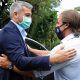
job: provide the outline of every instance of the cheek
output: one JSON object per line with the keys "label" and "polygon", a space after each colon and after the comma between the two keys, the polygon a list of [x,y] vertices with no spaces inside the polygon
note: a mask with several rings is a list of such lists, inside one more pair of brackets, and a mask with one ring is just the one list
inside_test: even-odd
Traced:
{"label": "cheek", "polygon": [[56,27],[59,27],[58,23],[57,25],[56,23]]}
{"label": "cheek", "polygon": [[23,17],[21,16],[20,17],[19,15],[18,20],[20,23],[23,19]]}
{"label": "cheek", "polygon": [[19,13],[18,16],[18,20],[20,23],[23,19],[23,13]]}
{"label": "cheek", "polygon": [[63,31],[65,29],[62,27],[60,27],[60,30]]}

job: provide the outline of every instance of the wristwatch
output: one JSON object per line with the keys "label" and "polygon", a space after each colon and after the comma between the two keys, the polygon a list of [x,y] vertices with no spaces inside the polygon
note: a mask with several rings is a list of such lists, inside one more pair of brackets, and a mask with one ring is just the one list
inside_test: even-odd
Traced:
{"label": "wristwatch", "polygon": [[9,71],[10,70],[13,70],[13,63],[10,63],[8,66]]}

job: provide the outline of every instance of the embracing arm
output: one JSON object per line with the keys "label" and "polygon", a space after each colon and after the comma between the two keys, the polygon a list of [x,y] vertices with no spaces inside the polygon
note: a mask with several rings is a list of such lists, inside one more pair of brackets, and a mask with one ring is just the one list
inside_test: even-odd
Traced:
{"label": "embracing arm", "polygon": [[[22,70],[49,70],[50,69],[49,62],[49,56],[42,56],[32,57],[28,56],[28,51],[26,51],[26,48],[24,42],[19,34],[14,30],[12,29],[14,28],[10,29],[10,27],[8,28],[6,28],[3,32],[4,35],[2,39],[3,39],[2,42],[3,47],[4,51],[11,61],[11,62],[15,64],[16,66],[17,67]],[[5,40],[6,38],[6,42]],[[46,65],[46,69],[45,67]]]}
{"label": "embracing arm", "polygon": [[[75,54],[75,50],[71,50],[71,51],[69,50],[65,51],[59,50],[58,51],[55,55],[51,56],[41,56],[33,57],[25,56],[25,54],[29,54],[27,53],[29,52],[25,53],[25,47],[23,46],[24,42],[22,42],[21,38],[17,32],[13,30],[13,27],[12,29],[8,28],[7,29],[3,31],[4,36],[3,37],[3,41],[2,39],[3,43],[2,41],[4,51],[5,51],[7,56],[8,56],[12,63],[14,63],[19,69],[24,70],[49,70],[50,68],[49,64],[52,63],[53,63],[53,64],[57,62],[61,62],[71,59],[73,55],[74,57]],[[36,54],[37,53],[41,50],[36,50]],[[45,52],[46,54],[46,51],[42,51],[40,52]],[[48,54],[48,51],[47,52]]]}
{"label": "embracing arm", "polygon": [[34,77],[33,71],[22,71],[20,70],[14,65],[13,71],[25,76],[30,77]]}
{"label": "embracing arm", "polygon": [[[74,58],[75,54],[76,56],[75,52],[77,52],[73,49],[68,50],[64,51],[65,50],[59,50],[59,48],[54,56],[51,56],[50,54],[49,61],[49,62],[54,63],[58,63],[56,62],[60,63],[71,59]],[[0,67],[7,69],[9,64],[12,62],[7,58],[7,56],[6,55],[2,55],[1,57],[0,55]],[[30,72],[28,71],[29,72],[25,71],[27,72],[19,70],[14,64],[14,66],[13,70],[16,72],[23,74],[26,74]],[[30,73],[32,74],[31,71]]]}
{"label": "embracing arm", "polygon": [[42,50],[34,49],[29,46],[28,45],[28,50],[33,54],[39,56],[48,56],[48,53],[51,51],[46,50]]}
{"label": "embracing arm", "polygon": [[[8,59],[9,58],[5,55],[3,53],[0,57],[0,67],[4,68],[5,69],[9,69],[9,65],[13,63]],[[18,69],[15,65],[11,66],[14,68],[10,69],[17,73],[23,75],[27,77],[33,77],[34,76],[32,71],[22,71]]]}

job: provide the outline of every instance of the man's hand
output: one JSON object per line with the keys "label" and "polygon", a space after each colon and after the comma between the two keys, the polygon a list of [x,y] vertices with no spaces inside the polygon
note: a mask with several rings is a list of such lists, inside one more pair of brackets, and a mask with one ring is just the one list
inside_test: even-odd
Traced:
{"label": "man's hand", "polygon": [[0,57],[0,67],[6,69],[8,69],[8,65],[11,63],[6,55],[2,54]]}
{"label": "man's hand", "polygon": [[76,50],[75,49],[71,49],[64,51],[66,50],[62,50],[62,46],[60,49],[56,51],[57,52],[53,55],[54,56],[50,55],[50,59],[49,57],[51,63],[58,63],[66,61],[71,59],[74,58],[75,54],[76,56]]}

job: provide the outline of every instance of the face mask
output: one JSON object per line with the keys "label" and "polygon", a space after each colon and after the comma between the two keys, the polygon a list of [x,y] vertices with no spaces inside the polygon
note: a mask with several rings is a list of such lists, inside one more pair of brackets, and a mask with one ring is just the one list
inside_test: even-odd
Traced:
{"label": "face mask", "polygon": [[64,38],[64,34],[63,33],[58,26],[57,28],[56,26],[55,30],[54,30],[59,39],[62,40]]}
{"label": "face mask", "polygon": [[29,17],[23,17],[23,21],[18,24],[24,29],[28,29],[30,26],[32,22],[32,19]]}

